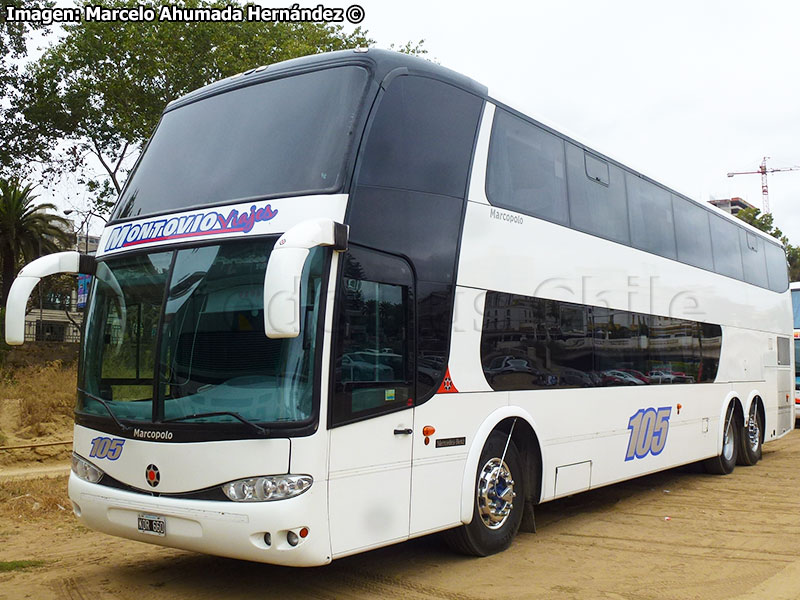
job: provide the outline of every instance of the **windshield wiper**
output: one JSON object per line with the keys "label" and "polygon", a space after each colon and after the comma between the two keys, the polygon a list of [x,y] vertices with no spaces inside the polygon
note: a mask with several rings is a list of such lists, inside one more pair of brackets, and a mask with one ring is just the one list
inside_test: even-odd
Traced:
{"label": "windshield wiper", "polygon": [[247,419],[238,413],[230,411],[217,411],[213,412],[192,414],[165,420],[163,421],[164,423],[175,422],[198,418],[221,416],[230,416],[249,426],[263,436],[267,436],[270,431]]}
{"label": "windshield wiper", "polygon": [[122,431],[129,431],[130,427],[123,424],[117,417],[107,402],[103,399],[90,393],[83,389],[77,388],[79,392],[83,393],[87,397],[100,403],[107,411],[110,415],[113,420]]}

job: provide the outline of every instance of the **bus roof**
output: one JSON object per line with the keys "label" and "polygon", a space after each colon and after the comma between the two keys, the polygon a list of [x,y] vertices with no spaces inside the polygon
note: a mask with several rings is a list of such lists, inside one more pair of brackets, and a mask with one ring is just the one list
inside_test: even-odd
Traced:
{"label": "bus roof", "polygon": [[784,247],[780,241],[753,226],[706,202],[699,201],[677,191],[580,141],[558,129],[541,122],[489,95],[488,87],[464,75],[425,59],[393,51],[369,48],[329,52],[296,58],[262,67],[257,67],[197,89],[169,103],[165,112],[200,99],[226,91],[307,70],[349,64],[362,64],[372,69],[376,80],[386,85],[386,77],[391,75],[412,74],[426,76],[449,83],[479,96],[516,115],[561,137],[635,175],[732,222],[736,225],[774,245]]}
{"label": "bus roof", "polygon": [[257,67],[213,83],[193,91],[169,103],[166,110],[192,102],[204,97],[242,86],[249,85],[298,72],[322,67],[361,63],[373,70],[377,81],[383,82],[387,75],[395,71],[397,75],[405,73],[427,76],[449,83],[485,98],[488,97],[488,88],[466,76],[425,59],[397,52],[378,49],[356,49],[337,51],[297,58],[261,67]]}

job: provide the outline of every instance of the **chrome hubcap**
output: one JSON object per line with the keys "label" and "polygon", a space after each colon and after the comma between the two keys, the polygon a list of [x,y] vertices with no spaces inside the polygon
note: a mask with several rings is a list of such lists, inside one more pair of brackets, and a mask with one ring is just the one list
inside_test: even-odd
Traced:
{"label": "chrome hubcap", "polygon": [[751,452],[757,453],[760,443],[760,425],[758,421],[758,417],[755,406],[751,409],[750,414],[748,428],[748,441]]}
{"label": "chrome hubcap", "polygon": [[478,512],[484,525],[490,529],[498,529],[505,523],[513,507],[514,489],[514,483],[510,470],[505,462],[501,462],[500,458],[491,458],[483,467],[478,475],[477,498],[477,504]]}
{"label": "chrome hubcap", "polygon": [[732,459],[734,452],[734,437],[733,432],[734,420],[731,413],[726,420],[726,426],[724,434],[723,449],[723,455],[726,461],[730,461]]}

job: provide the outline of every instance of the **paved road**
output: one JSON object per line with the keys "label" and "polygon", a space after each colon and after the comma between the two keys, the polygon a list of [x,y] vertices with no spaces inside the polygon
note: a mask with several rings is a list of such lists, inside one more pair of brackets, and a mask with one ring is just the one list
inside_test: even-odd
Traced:
{"label": "paved road", "polygon": [[210,557],[111,538],[75,526],[70,515],[27,528],[0,521],[0,560],[39,559],[49,561],[43,568],[0,575],[0,598],[128,599],[132,600],[171,599],[336,598],[352,599],[381,598],[466,600],[490,598],[515,599],[697,599],[784,600],[800,597],[800,437],[796,430],[784,439],[765,446],[764,459],[755,467],[738,467],[731,476],[710,476],[691,468],[678,469],[549,503],[537,508],[538,534],[521,534],[507,552],[481,560],[455,556],[434,536],[340,560],[327,567],[300,570]]}

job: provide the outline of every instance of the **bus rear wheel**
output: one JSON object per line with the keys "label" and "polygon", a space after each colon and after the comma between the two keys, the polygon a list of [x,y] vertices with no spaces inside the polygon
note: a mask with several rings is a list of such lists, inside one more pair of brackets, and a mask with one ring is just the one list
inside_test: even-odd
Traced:
{"label": "bus rear wheel", "polygon": [[742,427],[737,422],[734,403],[732,402],[729,406],[726,413],[723,436],[722,450],[719,456],[708,459],[704,462],[704,466],[707,472],[714,474],[726,475],[731,473],[734,470],[741,444],[740,440]]}
{"label": "bus rear wheel", "polygon": [[445,532],[445,540],[456,552],[476,556],[486,556],[500,552],[509,547],[519,528],[522,519],[524,506],[524,487],[522,462],[515,444],[503,432],[493,432],[489,437],[482,451],[478,464],[474,494],[473,517],[469,524]]}
{"label": "bus rear wheel", "polygon": [[738,464],[749,466],[755,465],[762,458],[763,429],[763,420],[758,401],[754,400],[749,411],[748,424],[742,427],[740,435],[740,446],[738,456]]}

